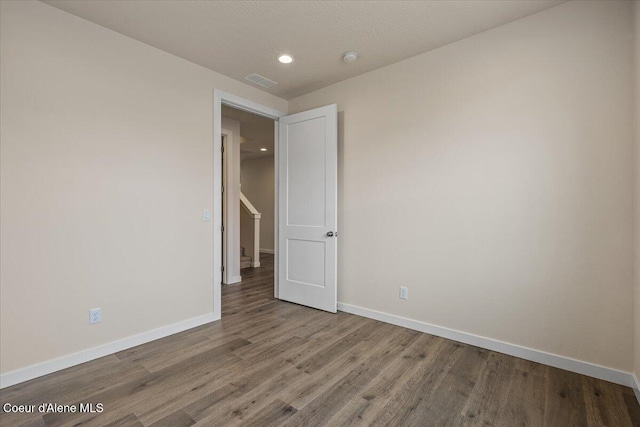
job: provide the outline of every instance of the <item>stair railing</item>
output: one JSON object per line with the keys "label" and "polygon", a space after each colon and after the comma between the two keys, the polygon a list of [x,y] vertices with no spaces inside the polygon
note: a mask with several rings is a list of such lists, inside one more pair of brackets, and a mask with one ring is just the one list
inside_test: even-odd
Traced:
{"label": "stair railing", "polygon": [[261,214],[253,205],[241,191],[240,196],[241,205],[244,209],[253,219],[253,229],[254,238],[252,263],[252,267],[260,267],[260,228]]}

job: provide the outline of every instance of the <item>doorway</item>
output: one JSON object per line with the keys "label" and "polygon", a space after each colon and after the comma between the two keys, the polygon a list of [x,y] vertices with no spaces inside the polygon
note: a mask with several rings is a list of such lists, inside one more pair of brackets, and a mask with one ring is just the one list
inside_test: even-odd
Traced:
{"label": "doorway", "polygon": [[[221,199],[223,192],[239,190],[239,185],[222,189],[222,105],[274,120],[274,225],[274,268],[273,293],[275,298],[335,313],[337,309],[337,144],[337,104],[329,105],[290,115],[282,112],[222,91],[214,89],[213,118],[213,199],[216,205],[213,216],[213,232],[214,254],[222,248],[222,206]],[[222,316],[221,294],[223,266],[220,257],[214,256],[213,282],[213,318],[218,321]],[[231,176],[232,162],[225,152],[226,177]],[[235,144],[237,153],[235,164],[239,161],[239,144]],[[226,229],[227,235],[231,226],[227,215]],[[227,211],[230,205],[226,199]]]}
{"label": "doorway", "polygon": [[[222,208],[222,295],[240,294],[246,286],[250,286],[258,280],[263,284],[261,294],[264,294],[265,283],[271,283],[269,299],[274,297],[274,274],[273,270],[275,251],[275,163],[274,153],[275,145],[275,121],[257,114],[222,104],[221,108],[222,140],[222,178],[223,182],[221,202]],[[225,307],[225,298],[221,302],[223,316],[231,310],[236,310],[232,305]]]}
{"label": "doorway", "polygon": [[[280,117],[285,117],[285,113],[222,91],[215,89],[214,94],[213,141],[214,147],[213,152],[214,174],[213,179],[214,201],[221,201],[224,194],[228,195],[236,189],[227,182],[227,187],[223,189],[223,177],[221,172],[223,163],[223,155],[225,159],[225,176],[235,175],[239,184],[240,178],[240,130],[225,129],[226,141],[228,147],[231,133],[238,142],[232,150],[229,146],[223,154],[222,142],[223,137],[222,114],[222,106],[228,107],[260,117],[271,120],[273,124],[272,130],[274,145],[273,152],[277,153],[277,135],[278,130],[277,121]],[[221,290],[223,279],[223,270],[224,264],[229,262],[230,257],[226,255],[224,263],[220,256],[214,256],[213,274],[214,278],[213,289],[214,304],[213,313],[214,320],[218,320],[222,317]],[[213,231],[214,254],[220,252],[223,244],[222,219],[225,212],[230,213],[229,207],[231,206],[227,197],[226,210],[222,211],[222,203],[218,202],[214,209],[213,220]],[[230,248],[228,242],[231,241],[229,232],[230,222],[237,218],[239,227],[240,203],[232,205],[237,206],[238,214],[234,213],[231,219],[227,216],[225,221],[227,242],[225,247],[229,255],[238,253],[238,263],[240,253],[239,232],[237,236],[238,248]],[[275,265],[274,290],[274,296],[278,298],[277,265],[277,261]],[[274,194],[274,218],[278,216],[277,194]],[[274,241],[274,256],[277,260],[277,239]],[[277,221],[273,221],[274,236],[277,236]],[[232,164],[237,165],[238,169],[232,170]],[[240,187],[238,186],[238,199],[239,200]],[[238,278],[241,284],[241,273]],[[275,155],[273,163],[277,162]],[[275,181],[274,188],[278,188]],[[226,281],[233,281],[232,277]],[[238,156],[232,159],[234,155]]]}

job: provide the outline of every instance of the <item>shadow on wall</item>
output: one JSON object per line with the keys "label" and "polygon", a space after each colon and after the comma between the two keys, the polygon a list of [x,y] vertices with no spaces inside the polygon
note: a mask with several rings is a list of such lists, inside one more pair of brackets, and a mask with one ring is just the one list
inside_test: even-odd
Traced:
{"label": "shadow on wall", "polygon": [[[275,182],[274,167],[274,156],[269,156],[260,158],[244,160],[241,164],[241,191],[262,215],[260,223],[260,249],[272,253],[274,249],[274,186]],[[248,249],[253,247],[253,220],[249,214],[243,209],[241,209],[240,230],[240,243],[242,247]]]}

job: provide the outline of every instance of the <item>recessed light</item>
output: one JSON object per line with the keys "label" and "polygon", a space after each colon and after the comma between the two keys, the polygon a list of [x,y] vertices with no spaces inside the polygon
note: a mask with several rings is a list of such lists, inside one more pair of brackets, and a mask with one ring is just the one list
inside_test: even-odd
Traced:
{"label": "recessed light", "polygon": [[267,148],[260,148],[260,151],[265,152],[267,151]]}
{"label": "recessed light", "polygon": [[279,62],[286,64],[293,62],[293,57],[285,54],[278,57]]}

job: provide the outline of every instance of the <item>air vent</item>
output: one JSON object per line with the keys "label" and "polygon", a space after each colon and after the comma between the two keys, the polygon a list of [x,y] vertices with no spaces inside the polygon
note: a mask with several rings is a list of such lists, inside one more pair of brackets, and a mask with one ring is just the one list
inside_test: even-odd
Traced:
{"label": "air vent", "polygon": [[278,83],[258,74],[254,73],[245,77],[245,79],[254,83],[262,87],[267,88],[271,87],[277,84]]}

